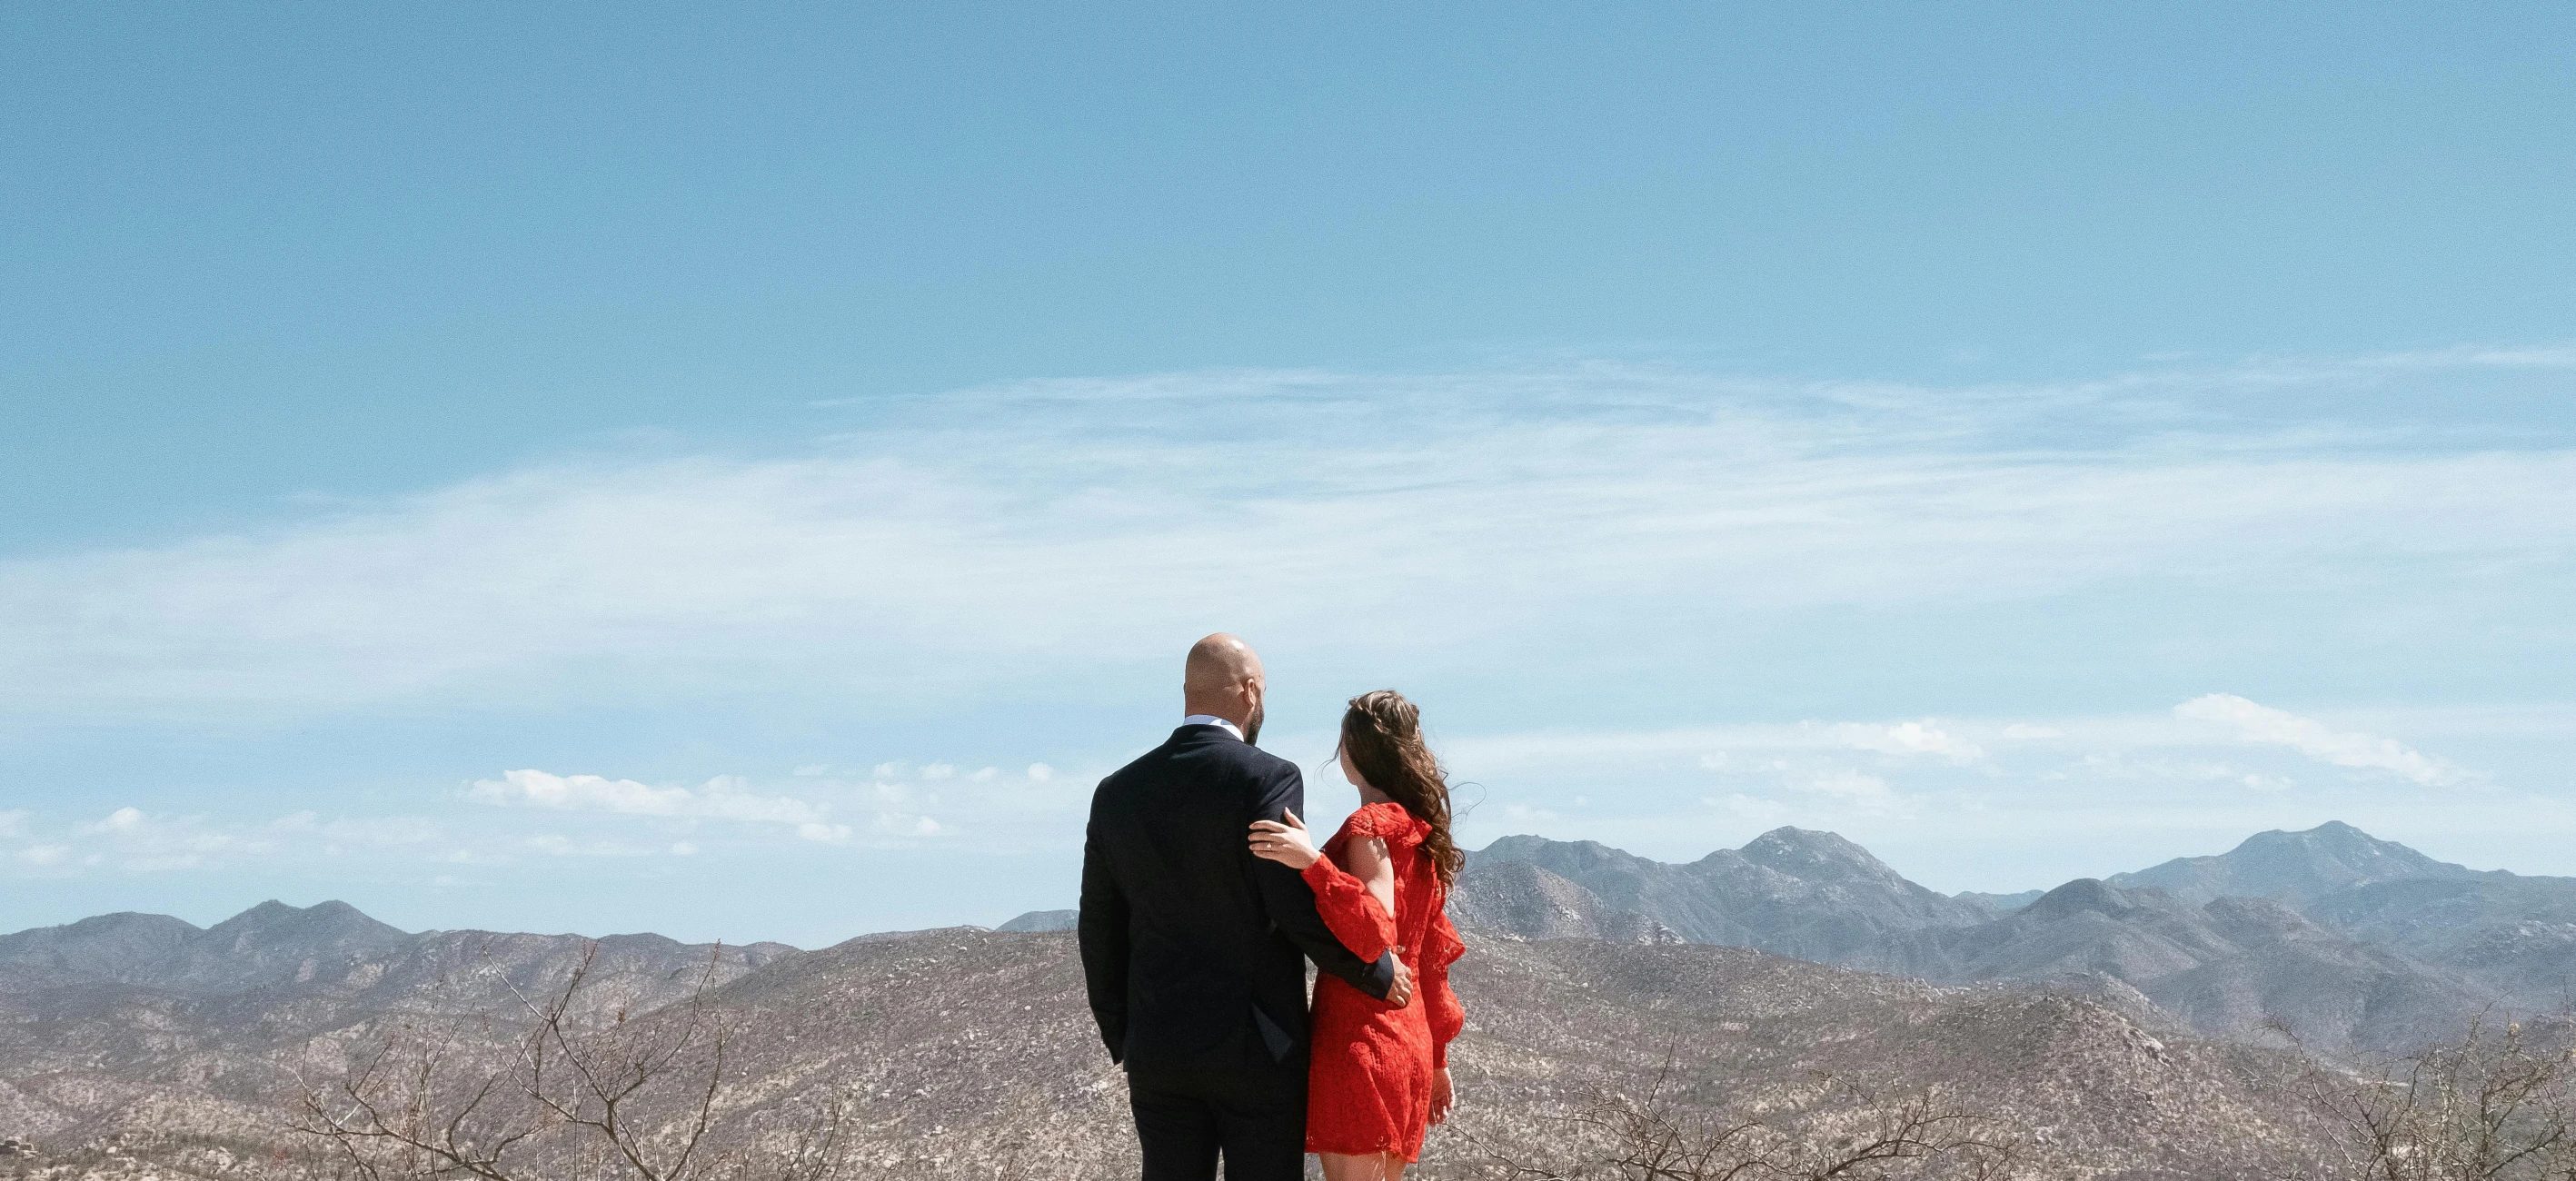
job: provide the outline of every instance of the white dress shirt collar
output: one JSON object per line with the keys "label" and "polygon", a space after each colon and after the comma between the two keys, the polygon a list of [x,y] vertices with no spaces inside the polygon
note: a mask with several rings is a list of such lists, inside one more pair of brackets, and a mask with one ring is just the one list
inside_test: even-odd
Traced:
{"label": "white dress shirt collar", "polygon": [[1231,721],[1214,715],[1194,714],[1185,717],[1181,724],[1185,726],[1198,725],[1206,725],[1220,727],[1237,740],[1242,740],[1243,735],[1239,727]]}

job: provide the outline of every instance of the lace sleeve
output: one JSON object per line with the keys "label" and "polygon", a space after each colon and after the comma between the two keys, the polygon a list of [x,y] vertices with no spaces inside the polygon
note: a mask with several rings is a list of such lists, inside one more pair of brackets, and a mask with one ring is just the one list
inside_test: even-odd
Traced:
{"label": "lace sleeve", "polygon": [[1395,922],[1362,881],[1339,868],[1330,857],[1320,857],[1300,874],[1314,893],[1317,910],[1336,938],[1360,960],[1374,962],[1397,942]]}
{"label": "lace sleeve", "polygon": [[1389,802],[1365,805],[1353,813],[1346,822],[1345,829],[1352,837],[1375,837],[1383,839],[1400,835],[1409,827],[1410,817],[1399,804]]}
{"label": "lace sleeve", "polygon": [[1428,947],[1418,974],[1421,982],[1420,988],[1433,1041],[1433,1061],[1436,1068],[1447,1067],[1447,1045],[1463,1030],[1464,1018],[1463,1007],[1449,984],[1450,966],[1464,955],[1465,947],[1443,908],[1443,912],[1435,915],[1428,936]]}

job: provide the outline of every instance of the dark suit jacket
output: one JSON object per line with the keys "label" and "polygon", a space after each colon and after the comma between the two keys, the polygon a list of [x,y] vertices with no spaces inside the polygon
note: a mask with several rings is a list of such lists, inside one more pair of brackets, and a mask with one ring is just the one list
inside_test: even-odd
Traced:
{"label": "dark suit jacket", "polygon": [[1299,769],[1211,725],[1182,726],[1162,745],[1103,780],[1095,792],[1087,831],[1078,930],[1090,1004],[1112,1057],[1133,1069],[1225,1069],[1246,1063],[1245,1045],[1262,1047],[1277,1064],[1303,1058],[1307,1008],[1303,959],[1382,999],[1392,983],[1393,959],[1362,962],[1335,938],[1318,915],[1311,891],[1297,872],[1248,852],[1249,825],[1257,818],[1279,819],[1285,810],[1305,811]]}

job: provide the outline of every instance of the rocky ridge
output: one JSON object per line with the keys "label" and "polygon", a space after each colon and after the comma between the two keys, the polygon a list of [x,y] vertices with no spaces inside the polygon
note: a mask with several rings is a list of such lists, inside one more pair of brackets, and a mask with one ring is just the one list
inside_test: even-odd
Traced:
{"label": "rocky ridge", "polygon": [[[2109,982],[2154,1008],[2165,1022],[2213,1036],[2264,1039],[2284,1021],[2311,1047],[2335,1054],[2398,1050],[2447,1033],[2467,1016],[2499,1004],[2526,1012],[2557,1010],[2576,987],[2576,880],[2467,870],[2333,822],[2305,832],[2259,833],[2229,852],[2024,894],[1941,896],[1906,880],[1857,846],[1832,835],[1785,828],[1688,864],[1664,864],[1597,844],[1509,836],[1472,855],[1455,904],[1461,926],[1535,939],[1574,933],[1542,920],[1545,915],[1599,912],[1634,913],[1687,938],[1955,984],[1998,982],[2065,988],[2127,1004]],[[1478,874],[1505,863],[1544,867],[1547,883]]]}
{"label": "rocky ridge", "polygon": [[[1789,828],[1680,866],[1593,844],[1510,837],[1472,855],[1452,902],[1473,949],[1455,977],[1473,1016],[1458,1055],[1477,1097],[1418,1176],[1469,1176],[1481,1154],[1542,1152],[1571,1102],[1594,1087],[1639,1087],[1662,1070],[1688,1101],[1790,1103],[1821,1071],[1885,1087],[1948,1086],[2040,1131],[2047,1177],[2257,1176],[2306,1151],[2314,1133],[2277,1093],[2300,1060],[2272,1032],[2277,1019],[2329,1055],[2403,1049],[2488,1004],[2526,1005],[2576,971],[2576,880],[2467,871],[2333,824],[2307,833],[2262,833],[2230,853],[2068,884],[2033,898],[1945,897],[1918,886],[1841,837]],[[394,930],[338,903],[298,908],[269,903],[205,930],[166,916],[120,914],[0,937],[0,1140],[0,1177],[177,1176],[269,1181],[284,1149],[279,1116],[296,1078],[345,1067],[352,1053],[404,1022],[443,1021],[503,1032],[519,996],[550,993],[592,956],[581,1021],[658,1023],[703,980],[748,1021],[733,1123],[755,1136],[840,1095],[866,1130],[853,1150],[874,1176],[958,1176],[1019,1160],[1030,1176],[1109,1177],[1133,1170],[1117,1079],[1089,1028],[1065,912],[1031,912],[1002,933],[970,928],[863,936],[820,952],[685,945],[652,934],[606,937]]]}
{"label": "rocky ridge", "polygon": [[[2250,1171],[2304,1152],[2303,1125],[2264,1084],[2294,1064],[2278,1052],[2170,1036],[2094,1001],[1993,989],[1953,989],[1720,946],[1589,940],[1508,940],[1475,935],[1454,977],[1471,1019],[1453,1054],[1464,1098],[1458,1120],[1437,1133],[1416,1176],[1478,1177],[1496,1155],[1537,1160],[1563,1143],[1567,1111],[1596,1089],[1637,1089],[1659,1074],[1682,1101],[1795,1105],[1824,1073],[1893,1094],[1934,1085],[1970,1096],[1998,1123],[2046,1129],[2030,1159],[2051,1178],[2205,1177],[2210,1166]],[[744,1022],[731,1056],[741,1073],[718,1117],[730,1138],[769,1137],[835,1097],[849,1106],[849,1170],[868,1176],[1110,1178],[1135,1170],[1121,1081],[1091,1027],[1071,936],[959,928],[856,939],[821,951],[773,957],[721,985],[711,999]],[[186,1000],[138,983],[92,988],[85,1004],[68,992],[0,993],[0,1114],[38,1154],[0,1165],[0,1175],[201,1177],[213,1181],[270,1181],[298,1149],[279,1124],[294,1079],[346,1068],[391,1014],[316,1025],[302,1007],[312,980]],[[403,994],[442,997],[448,1019],[476,1012],[478,994]],[[644,1033],[677,1017],[668,1008],[630,1018]]]}

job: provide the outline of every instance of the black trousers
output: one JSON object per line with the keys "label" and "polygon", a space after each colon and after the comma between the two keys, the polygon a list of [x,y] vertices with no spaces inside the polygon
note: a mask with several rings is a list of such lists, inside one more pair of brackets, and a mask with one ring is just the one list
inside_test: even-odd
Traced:
{"label": "black trousers", "polygon": [[1142,1181],[1214,1181],[1222,1155],[1226,1181],[1299,1181],[1303,1176],[1307,1079],[1303,1054],[1279,1065],[1263,1059],[1258,1066],[1226,1070],[1129,1070],[1130,1097],[1143,1157]]}

